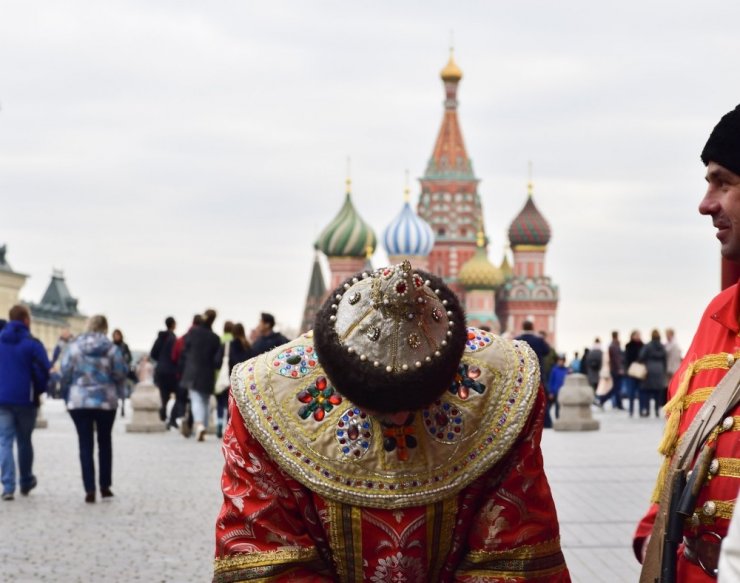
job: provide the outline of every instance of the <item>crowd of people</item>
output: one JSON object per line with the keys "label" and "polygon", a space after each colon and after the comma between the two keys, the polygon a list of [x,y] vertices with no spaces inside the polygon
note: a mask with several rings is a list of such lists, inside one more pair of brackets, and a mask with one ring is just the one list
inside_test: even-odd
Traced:
{"label": "crowd of people", "polygon": [[[274,330],[275,320],[271,314],[263,313],[249,340],[241,323],[225,322],[223,335],[219,337],[211,330],[217,314],[211,309],[195,316],[189,330],[179,338],[175,334],[176,323],[173,317],[166,318],[164,331],[159,333],[149,354],[144,354],[135,362],[121,330],[116,328],[108,338],[108,321],[102,314],[90,317],[84,332],[74,337],[68,328],[63,329],[49,359],[42,343],[31,335],[31,313],[25,305],[16,305],[10,311],[8,321],[0,320],[0,463],[3,501],[14,500],[17,485],[24,497],[38,485],[33,470],[33,447],[31,439],[42,395],[63,399],[78,435],[79,459],[86,502],[95,503],[98,489],[102,498],[112,498],[112,431],[119,407],[121,416],[125,416],[125,403],[135,382],[153,380],[159,389],[162,401],[160,416],[171,427],[179,428],[187,438],[194,434],[200,442],[204,440],[208,424],[211,395],[215,395],[217,403],[217,436],[221,437],[226,419],[231,370],[237,364],[287,341],[285,337]],[[97,440],[98,460],[97,489],[96,484],[95,444]],[[15,444],[17,444],[19,475],[16,479]],[[167,418],[168,406],[171,396],[173,401]]]}

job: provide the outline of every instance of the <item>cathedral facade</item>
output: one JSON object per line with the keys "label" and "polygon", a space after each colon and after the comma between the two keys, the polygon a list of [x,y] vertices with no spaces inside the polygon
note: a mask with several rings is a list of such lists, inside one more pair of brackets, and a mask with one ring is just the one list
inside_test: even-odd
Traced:
{"label": "cathedral facade", "polygon": [[[477,178],[465,146],[458,116],[458,89],[463,76],[451,53],[448,62],[440,73],[445,95],[442,123],[423,176],[416,211],[412,209],[408,189],[401,212],[386,226],[381,240],[392,264],[408,259],[414,267],[428,271],[443,278],[462,300],[466,310],[469,325],[481,327],[500,333],[518,334],[524,321],[532,321],[536,330],[545,332],[550,343],[555,344],[558,289],[545,272],[545,257],[551,234],[549,225],[535,205],[530,181],[524,206],[509,226],[508,237],[513,259],[510,264],[507,252],[500,264],[495,264],[488,258],[488,245]],[[372,271],[370,260],[378,244],[374,231],[358,214],[353,203],[348,179],[343,207],[338,214],[320,234],[315,244],[316,253],[302,323],[302,332],[312,327],[316,312],[328,293],[348,277],[362,271]],[[326,255],[330,270],[329,285],[327,289],[319,260],[319,253]]]}

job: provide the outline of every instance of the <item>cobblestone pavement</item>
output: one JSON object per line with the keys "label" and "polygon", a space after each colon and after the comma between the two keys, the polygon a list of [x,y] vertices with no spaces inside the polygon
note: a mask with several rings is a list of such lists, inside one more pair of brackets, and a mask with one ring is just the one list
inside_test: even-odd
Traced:
{"label": "cobblestone pavement", "polygon": [[[50,427],[34,431],[35,458],[34,469],[40,484],[27,498],[17,494],[13,502],[0,502],[0,580],[18,582],[86,582],[90,581],[203,582],[211,578],[214,521],[220,506],[219,476],[223,464],[218,440],[210,436],[204,444],[185,439],[177,433],[127,434],[120,415],[114,428],[114,498],[91,505],[84,503],[75,430],[60,401],[50,401],[43,408]],[[631,552],[631,536],[637,520],[645,509],[659,462],[655,450],[663,423],[656,419],[627,419],[623,413],[609,411],[595,414],[603,423],[600,431],[583,433],[545,432],[543,443],[546,466],[559,513],[565,554],[575,582],[636,582],[638,569]]]}

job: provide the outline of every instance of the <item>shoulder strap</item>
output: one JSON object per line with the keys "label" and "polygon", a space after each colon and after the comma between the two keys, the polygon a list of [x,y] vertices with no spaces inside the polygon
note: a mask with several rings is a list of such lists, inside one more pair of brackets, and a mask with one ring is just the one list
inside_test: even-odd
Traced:
{"label": "shoulder strap", "polygon": [[668,510],[671,504],[671,489],[669,485],[673,483],[676,472],[687,470],[695,455],[698,448],[716,426],[720,423],[727,412],[740,402],[740,367],[733,364],[730,369],[716,387],[692,421],[684,435],[671,461],[662,490],[658,512],[656,516],[640,578],[640,583],[653,583],[658,582],[662,559],[663,541],[668,520]]}

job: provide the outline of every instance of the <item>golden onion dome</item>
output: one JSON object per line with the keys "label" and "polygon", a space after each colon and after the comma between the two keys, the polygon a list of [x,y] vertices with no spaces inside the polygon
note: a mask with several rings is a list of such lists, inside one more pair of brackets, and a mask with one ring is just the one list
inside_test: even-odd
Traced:
{"label": "golden onion dome", "polygon": [[461,70],[456,63],[454,59],[453,51],[454,50],[450,49],[450,56],[448,61],[445,67],[441,71],[440,75],[443,81],[448,82],[459,82],[463,75]]}
{"label": "golden onion dome", "polygon": [[476,289],[491,290],[496,288],[504,282],[504,276],[501,270],[489,261],[485,248],[485,238],[482,232],[478,232],[478,242],[476,251],[472,258],[463,265],[458,275],[458,278],[463,287],[469,290]]}

